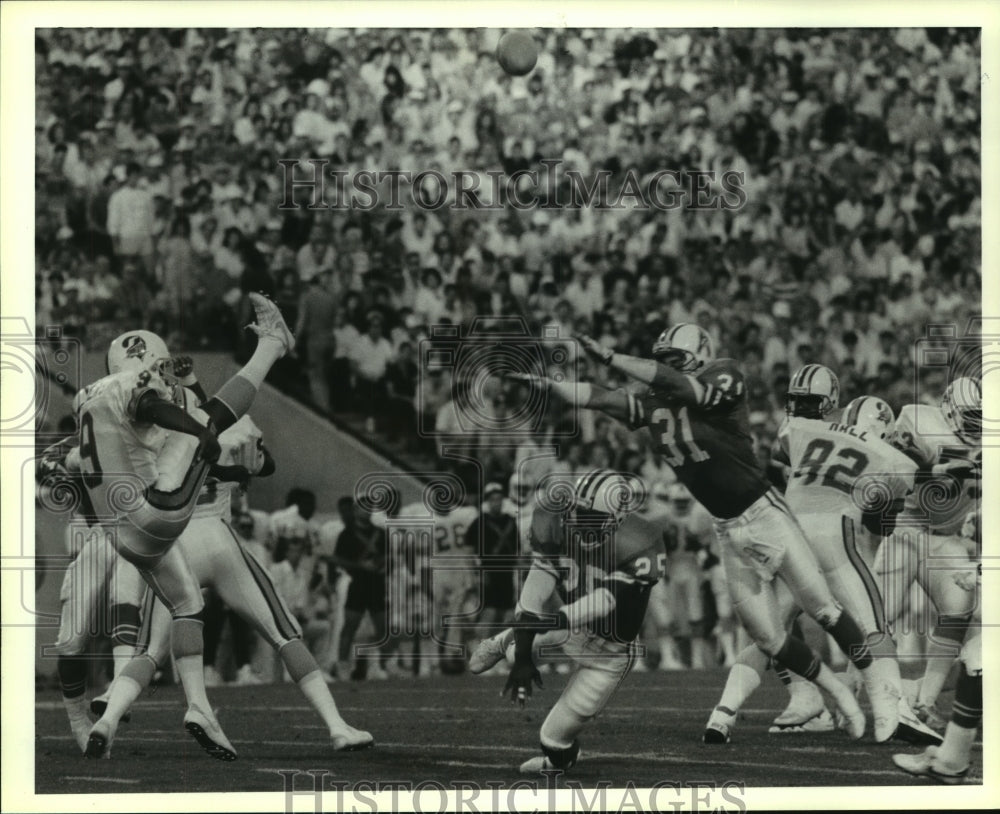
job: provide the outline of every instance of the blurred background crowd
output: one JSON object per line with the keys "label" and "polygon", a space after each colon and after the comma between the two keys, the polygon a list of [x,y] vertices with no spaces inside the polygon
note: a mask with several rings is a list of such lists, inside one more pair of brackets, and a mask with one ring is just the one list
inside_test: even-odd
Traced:
{"label": "blurred background crowd", "polygon": [[[539,65],[524,79],[504,75],[492,54],[501,31],[482,29],[62,29],[36,31],[36,281],[38,326],[57,324],[95,349],[135,323],[161,333],[173,347],[246,353],[249,290],[274,296],[299,338],[298,354],[275,369],[274,383],[404,460],[427,460],[471,478],[474,467],[436,459],[441,435],[476,435],[486,478],[514,494],[553,470],[570,473],[606,465],[640,473],[652,487],[674,480],[649,450],[648,438],[598,416],[570,416],[552,404],[533,417],[533,439],[504,446],[493,428],[522,405],[529,394],[469,365],[429,365],[432,324],[469,328],[477,317],[517,316],[541,365],[607,384],[607,373],[559,341],[582,331],[621,351],[647,356],[654,338],[670,323],[696,321],[712,334],[719,355],[737,358],[747,375],[753,429],[765,459],[781,416],[788,377],[803,362],[822,362],[840,376],[843,403],[860,394],[878,394],[896,408],[915,399],[938,402],[944,375],[928,374],[915,389],[915,343],[927,323],[965,323],[980,310],[980,35],[978,29],[539,30]],[[587,178],[610,172],[610,200],[629,174],[644,178],[659,170],[741,172],[747,204],[738,210],[595,205],[561,210],[387,208],[384,198],[369,210],[278,209],[291,191],[279,159],[328,159],[330,170],[514,172],[553,158]],[[558,443],[558,455],[515,470],[548,442]]]}

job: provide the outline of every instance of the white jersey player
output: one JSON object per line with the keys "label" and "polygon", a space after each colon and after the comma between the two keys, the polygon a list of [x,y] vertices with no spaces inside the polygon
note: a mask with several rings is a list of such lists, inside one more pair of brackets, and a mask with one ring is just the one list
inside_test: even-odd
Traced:
{"label": "white jersey player", "polygon": [[979,381],[962,377],[948,385],[939,408],[920,404],[903,406],[892,443],[918,465],[917,486],[907,498],[893,531],[880,546],[875,570],[883,586],[888,621],[896,621],[915,580],[933,601],[937,614],[928,643],[928,661],[915,707],[919,716],[928,718],[964,639],[976,605],[976,595],[962,589],[955,577],[974,572],[977,553],[960,534],[965,517],[979,509],[980,496],[982,399]]}
{"label": "white jersey player", "polygon": [[421,551],[416,567],[421,570],[420,559],[426,564],[425,579],[429,578],[430,585],[423,584],[423,591],[431,596],[431,626],[443,660],[441,666],[445,669],[464,669],[464,656],[454,645],[460,645],[474,633],[479,591],[478,553],[473,542],[467,538],[467,530],[480,513],[475,506],[463,505],[448,511],[434,511],[421,501],[403,507],[393,521],[403,526],[429,526],[431,551]]}
{"label": "white jersey player", "polygon": [[[268,476],[274,471],[274,464],[264,448],[260,430],[247,415],[218,436],[222,452],[197,500],[194,516],[174,546],[182,552],[201,588],[212,588],[232,611],[254,627],[279,654],[288,672],[327,725],[336,750],[353,750],[373,746],[372,735],[349,726],[341,717],[316,662],[302,640],[302,629],[274,586],[267,570],[243,545],[231,525],[231,495],[245,485],[251,476]],[[146,651],[132,660],[115,680],[104,713],[91,730],[86,756],[101,757],[114,738],[118,723],[142,690],[149,684],[156,670],[164,668],[169,651],[170,617],[163,605],[146,606],[151,619],[147,626],[148,640],[140,643]]]}
{"label": "white jersey player", "polygon": [[81,442],[75,456],[85,489],[84,510],[92,522],[114,529],[114,544],[118,554],[133,563],[173,617],[171,639],[175,663],[189,704],[184,727],[212,757],[233,760],[237,754],[217,723],[204,688],[201,623],[196,617],[204,605],[199,587],[182,555],[172,545],[190,521],[196,497],[219,450],[216,433],[226,429],[247,412],[270,367],[294,346],[294,339],[273,302],[258,294],[250,294],[258,322],[251,326],[259,340],[250,361],[208,401],[196,418],[173,401],[184,378],[175,375],[169,352],[161,338],[147,331],[131,331],[114,339],[106,356],[109,375],[85,388],[75,400]]}

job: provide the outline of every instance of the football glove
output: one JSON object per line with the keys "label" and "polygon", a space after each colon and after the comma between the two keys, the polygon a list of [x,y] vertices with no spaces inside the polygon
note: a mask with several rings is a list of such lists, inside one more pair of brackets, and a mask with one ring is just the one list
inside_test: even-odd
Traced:
{"label": "football glove", "polygon": [[516,661],[508,675],[504,688],[501,694],[505,695],[510,694],[511,702],[518,704],[520,708],[524,708],[526,700],[532,696],[534,683],[541,689],[543,685],[540,673],[530,657],[525,661]]}

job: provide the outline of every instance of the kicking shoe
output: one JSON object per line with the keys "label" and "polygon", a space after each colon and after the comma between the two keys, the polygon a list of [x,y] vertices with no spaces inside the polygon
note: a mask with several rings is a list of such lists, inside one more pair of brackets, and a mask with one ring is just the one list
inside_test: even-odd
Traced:
{"label": "kicking shoe", "polygon": [[469,659],[469,669],[472,674],[480,674],[490,669],[503,660],[506,654],[505,640],[509,631],[505,630],[494,636],[483,640],[479,643]]}
{"label": "kicking shoe", "polygon": [[242,686],[256,685],[260,685],[264,683],[260,677],[254,672],[251,664],[245,664],[238,670],[235,681],[235,684]]}
{"label": "kicking shoe", "polygon": [[703,744],[728,744],[731,740],[731,732],[736,720],[736,715],[731,713],[722,711],[717,707],[711,714],[702,737]]}
{"label": "kicking shoe", "polygon": [[70,723],[73,736],[79,747],[81,752],[85,754],[87,750],[89,742],[89,734],[92,727],[91,721],[84,714],[84,718],[71,718]]}
{"label": "kicking shoe", "polygon": [[246,326],[261,338],[267,337],[278,341],[284,347],[284,355],[290,354],[294,349],[296,341],[294,336],[285,322],[277,305],[265,296],[255,292],[250,292],[248,296],[255,311],[256,322]]}
{"label": "kicking shoe", "polygon": [[86,758],[91,759],[110,758],[110,747],[114,737],[115,731],[107,721],[101,719],[94,724],[89,733],[84,754]]}
{"label": "kicking shoe", "polygon": [[796,723],[780,722],[781,715],[774,721],[768,730],[769,734],[789,734],[812,733],[822,733],[834,731],[836,727],[833,717],[825,706],[819,714],[805,721]]}
{"label": "kicking shoe", "polygon": [[802,681],[793,683],[795,690],[790,690],[791,696],[788,704],[781,714],[774,719],[770,732],[779,731],[802,726],[820,716],[826,709],[821,695],[813,684]]}
{"label": "kicking shoe", "polygon": [[896,766],[909,774],[928,778],[938,783],[949,785],[962,784],[969,773],[970,765],[960,768],[944,765],[942,761],[937,758],[937,746],[930,746],[923,752],[915,755],[903,754],[893,754],[893,761]]}
{"label": "kicking shoe", "polygon": [[233,746],[226,737],[214,716],[207,715],[196,706],[192,705],[188,710],[184,719],[184,727],[207,753],[214,758],[224,761],[232,761],[237,758],[237,754]]}
{"label": "kicking shoe", "polygon": [[899,723],[891,739],[917,745],[940,745],[943,739],[940,735],[920,720],[910,707],[905,697],[901,697],[898,704],[898,717]]}
{"label": "kicking shoe", "polygon": [[[519,769],[519,773],[525,775],[532,775],[549,771],[565,771],[568,769],[560,769],[554,765],[547,756],[543,755],[531,758],[520,765]],[[582,754],[578,751],[575,759],[571,765],[570,768],[578,762]]]}
{"label": "kicking shoe", "polygon": [[835,681],[836,688],[830,692],[837,706],[835,719],[838,727],[847,731],[851,738],[856,740],[863,737],[866,727],[866,718],[853,693],[850,688],[841,682]]}
{"label": "kicking shoe", "polygon": [[946,728],[948,720],[939,714],[934,705],[930,704],[923,704],[918,701],[915,701],[912,708],[915,716],[933,730],[943,731]]}
{"label": "kicking shoe", "polygon": [[[106,710],[110,694],[110,687],[101,695],[97,696],[90,701],[90,712],[99,718],[103,716]],[[120,723],[129,723],[131,720],[131,712],[127,711],[119,719]]]}
{"label": "kicking shoe", "polygon": [[331,734],[331,739],[333,743],[335,751],[358,751],[374,747],[374,738],[369,732],[358,730],[352,727],[348,727],[343,731],[335,734]]}

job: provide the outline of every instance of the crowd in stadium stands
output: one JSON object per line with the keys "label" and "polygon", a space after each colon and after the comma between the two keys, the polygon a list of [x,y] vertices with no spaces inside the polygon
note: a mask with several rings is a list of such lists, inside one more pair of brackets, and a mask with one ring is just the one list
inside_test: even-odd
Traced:
{"label": "crowd in stadium stands", "polygon": [[[603,383],[608,374],[558,341],[581,331],[622,352],[644,355],[667,324],[696,321],[713,335],[719,355],[736,358],[747,373],[752,424],[765,458],[781,415],[788,375],[804,362],[822,362],[839,374],[844,401],[866,392],[882,396],[896,409],[916,397],[935,402],[945,383],[931,374],[914,396],[914,343],[926,323],[966,323],[980,305],[980,36],[977,29],[541,30],[539,64],[526,79],[501,73],[493,55],[498,30],[50,29],[36,34],[36,280],[38,325],[60,324],[96,349],[126,325],[143,324],[179,347],[246,351],[247,291],[265,291],[279,303],[299,338],[298,355],[275,370],[278,383],[326,412],[361,415],[367,430],[416,454],[435,454],[435,434],[472,433],[491,448],[482,455],[487,480],[507,483],[517,462],[547,440],[562,438],[573,417],[551,404],[533,441],[505,449],[493,429],[524,402],[522,385],[476,375],[475,367],[429,365],[429,326],[500,315],[520,315],[548,364]],[[404,182],[399,209],[382,196],[373,208],[278,208],[284,199],[308,204],[309,187],[292,187],[281,159],[318,159],[353,178],[362,170],[513,172],[560,160],[557,182],[565,187],[567,170],[610,173],[609,192],[587,208],[418,208]],[[640,472],[653,483],[673,480],[643,439],[611,421],[584,415],[577,435],[530,476],[610,465]],[[644,179],[662,169],[717,172],[740,171],[745,203],[737,209],[640,207],[633,196],[612,207],[628,177]]]}

